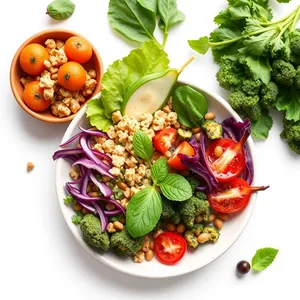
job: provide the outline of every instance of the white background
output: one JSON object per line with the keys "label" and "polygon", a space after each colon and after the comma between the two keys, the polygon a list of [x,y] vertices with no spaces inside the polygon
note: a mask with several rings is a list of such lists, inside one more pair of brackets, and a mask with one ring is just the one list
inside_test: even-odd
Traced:
{"label": "white background", "polygon": [[[85,35],[98,49],[106,67],[115,60],[124,56],[136,45],[128,43],[110,29],[107,19],[108,0],[74,0],[77,10],[69,20],[62,22],[52,21],[45,13],[49,0],[12,1],[1,3],[0,84],[1,105],[0,110],[1,163],[0,246],[0,299],[155,299],[250,299],[276,298],[294,295],[293,299],[299,299],[297,284],[299,284],[299,244],[300,176],[300,157],[290,152],[287,146],[278,136],[282,129],[280,114],[274,116],[275,124],[267,141],[255,142],[258,167],[257,181],[263,185],[269,184],[271,188],[260,195],[252,217],[245,231],[236,243],[221,257],[203,269],[184,276],[162,280],[145,280],[121,274],[101,264],[82,249],[69,231],[61,214],[55,192],[55,165],[51,157],[59,144],[68,124],[47,124],[32,118],[19,107],[11,92],[9,82],[9,69],[12,58],[19,45],[30,36],[41,30],[56,27],[71,29]],[[171,32],[166,48],[173,67],[179,67],[193,52],[189,48],[186,40],[206,35],[215,28],[213,18],[226,4],[226,0],[178,0],[178,5],[186,15],[186,21]],[[197,59],[180,77],[186,81],[190,79],[209,90],[219,93],[226,98],[226,93],[219,88],[215,78],[216,69],[210,53],[204,57],[197,54]],[[268,246],[280,249],[277,259],[271,267],[259,274],[250,273],[242,278],[238,278],[235,272],[235,264],[242,259],[250,260],[258,248]],[[299,4],[300,0],[293,0],[289,5],[280,5],[271,0],[276,17],[284,16]],[[31,160],[37,167],[30,173],[26,173],[26,163]],[[156,35],[161,38],[159,31]]]}

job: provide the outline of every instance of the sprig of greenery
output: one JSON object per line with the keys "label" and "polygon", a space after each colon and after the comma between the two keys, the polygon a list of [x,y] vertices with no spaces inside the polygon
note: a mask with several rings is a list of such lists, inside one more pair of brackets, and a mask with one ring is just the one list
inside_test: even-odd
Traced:
{"label": "sprig of greenery", "polygon": [[279,250],[269,247],[265,247],[267,248],[262,248],[257,250],[256,253],[252,259],[252,269],[257,271],[261,271],[266,269],[266,268],[272,264],[277,255]]}

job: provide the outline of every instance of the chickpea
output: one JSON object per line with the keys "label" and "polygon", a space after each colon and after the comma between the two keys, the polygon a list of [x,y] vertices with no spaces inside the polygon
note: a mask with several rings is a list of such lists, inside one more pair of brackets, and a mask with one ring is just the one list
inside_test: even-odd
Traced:
{"label": "chickpea", "polygon": [[127,184],[121,181],[117,183],[117,186],[122,190],[126,190],[126,188],[128,188]]}
{"label": "chickpea", "polygon": [[166,229],[169,231],[173,232],[177,229],[176,228],[175,224],[171,223],[167,223],[166,225]]}
{"label": "chickpea", "polygon": [[150,242],[150,249],[152,249],[153,251],[154,247],[154,241],[152,239]]}
{"label": "chickpea", "polygon": [[215,147],[214,151],[214,155],[217,157],[220,157],[223,153],[223,148],[220,146],[216,146],[218,147]]}
{"label": "chickpea", "polygon": [[216,218],[214,222],[215,227],[220,230],[223,228],[223,221],[220,219]]}
{"label": "chickpea", "polygon": [[109,223],[107,227],[107,231],[110,233],[112,233],[116,232],[116,228],[115,230],[113,223]]}
{"label": "chickpea", "polygon": [[179,224],[176,229],[177,233],[183,233],[185,230],[186,229],[184,225],[183,224]]}
{"label": "chickpea", "polygon": [[199,216],[196,216],[194,220],[196,224],[197,223],[198,224],[202,222],[203,218],[201,215],[197,215]]}
{"label": "chickpea", "polygon": [[205,114],[205,119],[208,120],[214,120],[216,116],[215,113],[211,112],[207,112],[209,113]]}
{"label": "chickpea", "polygon": [[180,124],[181,129],[186,130],[188,129],[187,126],[186,126],[182,124]]}
{"label": "chickpea", "polygon": [[201,132],[201,128],[197,127],[193,127],[195,128],[192,128],[192,131],[194,134],[199,133]]}
{"label": "chickpea", "polygon": [[76,211],[81,211],[82,207],[79,205],[81,204],[75,203],[72,205],[72,208]]}
{"label": "chickpea", "polygon": [[148,261],[151,261],[152,260],[154,256],[154,253],[151,249],[147,251],[145,255],[145,259]]}
{"label": "chickpea", "polygon": [[142,250],[145,252],[149,251],[150,247],[150,241],[148,240],[149,241],[144,241],[143,245]]}
{"label": "chickpea", "polygon": [[116,207],[114,204],[109,202],[109,203],[106,204],[105,207],[107,210],[114,210]]}
{"label": "chickpea", "polygon": [[211,214],[209,220],[210,223],[214,222],[215,218],[216,220],[216,215],[215,214]]}
{"label": "chickpea", "polygon": [[89,213],[89,212],[86,208],[82,208],[82,213],[85,215]]}
{"label": "chickpea", "polygon": [[200,137],[201,133],[196,133],[195,135],[195,139],[198,141],[200,141]]}
{"label": "chickpea", "polygon": [[220,213],[218,214],[218,218],[222,220],[223,221],[227,221],[229,219],[229,215],[228,214],[224,214]]}
{"label": "chickpea", "polygon": [[207,233],[201,233],[197,238],[198,243],[202,244],[206,243],[209,239],[210,235]]}
{"label": "chickpea", "polygon": [[123,230],[124,226],[121,222],[117,221],[116,220],[113,224],[114,229],[118,230],[119,231]]}

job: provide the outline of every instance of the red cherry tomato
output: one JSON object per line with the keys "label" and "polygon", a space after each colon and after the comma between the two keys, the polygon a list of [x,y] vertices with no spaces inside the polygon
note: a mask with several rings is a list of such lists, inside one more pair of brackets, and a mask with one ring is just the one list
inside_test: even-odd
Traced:
{"label": "red cherry tomato", "polygon": [[177,130],[173,128],[165,128],[157,133],[154,137],[153,140],[154,146],[156,149],[158,151],[163,154],[170,150],[173,145],[174,144],[177,137]]}
{"label": "red cherry tomato", "polygon": [[187,245],[185,239],[180,235],[176,233],[170,232],[164,232],[154,239],[154,251],[159,261],[165,264],[174,264],[180,260],[184,255],[186,251],[187,247]]}
{"label": "red cherry tomato", "polygon": [[184,141],[177,147],[170,158],[169,157],[168,164],[169,166],[176,170],[181,170],[183,171],[188,169],[181,161],[179,157],[178,158],[178,154],[182,154],[190,156],[194,156],[196,154],[194,149],[188,142]]}
{"label": "red cherry tomato", "polygon": [[248,183],[244,179],[240,178],[236,178],[228,182],[220,183],[218,191],[214,191],[208,195],[208,200],[212,209],[218,212],[223,213],[234,213],[240,211],[245,208],[249,201],[252,193],[258,191],[267,189],[269,187],[250,187]]}
{"label": "red cherry tomato", "polygon": [[[246,164],[245,161],[245,156],[243,148],[243,143],[242,139],[238,144],[235,140],[224,138],[222,138],[215,141],[209,145],[206,151],[206,154],[210,169],[211,169],[215,177],[218,181],[223,182],[228,181],[235,177],[239,176],[244,169]],[[222,147],[223,153],[220,157],[216,157],[215,152],[215,148],[218,146]]]}

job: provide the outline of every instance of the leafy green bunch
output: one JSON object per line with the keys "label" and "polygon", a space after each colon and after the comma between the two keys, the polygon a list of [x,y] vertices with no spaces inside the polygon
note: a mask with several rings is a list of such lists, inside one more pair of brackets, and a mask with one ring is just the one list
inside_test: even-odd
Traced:
{"label": "leafy green bunch", "polygon": [[162,44],[163,48],[166,44],[169,32],[169,31],[173,26],[185,20],[185,16],[181,11],[177,9],[177,0],[110,0],[109,5],[108,17],[112,28],[128,39],[137,42],[143,42],[149,40],[157,41],[154,36],[154,32],[157,24],[162,31],[164,36]]}
{"label": "leafy green bunch", "polygon": [[228,7],[217,15],[214,20],[219,27],[211,33],[209,37],[202,37],[197,40],[189,40],[191,48],[204,55],[211,48],[215,62],[219,64],[220,68],[216,76],[220,86],[230,92],[228,101],[232,107],[244,117],[250,119],[252,124],[252,133],[256,138],[264,139],[268,137],[273,121],[269,114],[269,109],[275,109],[284,112],[285,120],[296,122],[300,121],[300,30],[295,28],[300,15],[300,6],[288,15],[277,21],[272,21],[273,15],[268,0],[228,0]]}
{"label": "leafy green bunch", "polygon": [[178,174],[169,174],[167,160],[166,158],[159,158],[152,166],[151,161],[153,154],[153,146],[149,137],[142,131],[139,130],[134,133],[133,144],[134,152],[141,158],[147,161],[150,166],[151,164],[151,175],[153,183],[153,186],[148,186],[134,195],[129,202],[126,212],[126,227],[131,236],[135,238],[143,236],[148,233],[151,232],[159,221],[162,213],[162,199],[158,189],[159,188],[161,192],[167,200],[182,202],[192,197],[192,190],[188,181],[182,176]]}

